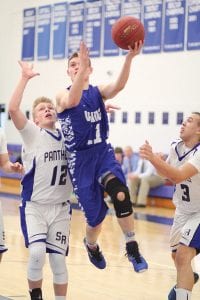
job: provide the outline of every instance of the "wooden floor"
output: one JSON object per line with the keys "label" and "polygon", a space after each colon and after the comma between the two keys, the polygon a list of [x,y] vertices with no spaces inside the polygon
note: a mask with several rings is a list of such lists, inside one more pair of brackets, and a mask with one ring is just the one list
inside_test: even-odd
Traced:
{"label": "wooden floor", "polygon": [[[82,242],[84,235],[85,223],[83,215],[81,211],[75,209],[73,212],[70,239],[70,251],[67,261],[69,276],[68,300],[128,300],[132,299],[137,300],[162,300],[167,299],[167,295],[170,288],[174,285],[176,274],[174,266],[170,256],[169,245],[169,234],[170,226],[147,221],[143,220],[135,220],[135,227],[137,234],[137,239],[140,243],[141,252],[143,253],[149,264],[149,271],[139,274],[135,273],[131,265],[128,261],[124,254],[124,243],[122,235],[115,217],[111,215],[107,215],[99,242],[107,262],[107,268],[104,270],[97,270],[89,261]],[[20,201],[16,199],[0,196],[0,200],[2,203],[6,233],[6,243],[9,249],[4,255],[1,265],[0,288],[0,295],[6,297],[17,300],[29,299],[26,279],[27,257],[28,253],[25,247],[21,233],[19,223],[18,207]],[[45,300],[53,300],[52,276],[49,267],[47,259],[44,271],[44,277],[43,292]],[[173,217],[173,209],[148,208],[135,210],[145,216],[146,213],[159,215],[167,217]],[[192,300],[200,300],[200,283],[197,283],[193,291]],[[196,260],[197,269],[200,263]]]}

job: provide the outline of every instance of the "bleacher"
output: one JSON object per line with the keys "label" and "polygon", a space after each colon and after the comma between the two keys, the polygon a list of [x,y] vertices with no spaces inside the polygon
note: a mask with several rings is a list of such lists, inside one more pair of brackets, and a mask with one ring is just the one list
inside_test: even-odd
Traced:
{"label": "bleacher", "polygon": [[151,188],[149,192],[147,204],[151,206],[163,207],[170,208],[174,208],[174,203],[173,205],[172,200],[174,189],[174,185],[171,183],[167,181],[165,181],[167,182],[163,185],[153,188]]}

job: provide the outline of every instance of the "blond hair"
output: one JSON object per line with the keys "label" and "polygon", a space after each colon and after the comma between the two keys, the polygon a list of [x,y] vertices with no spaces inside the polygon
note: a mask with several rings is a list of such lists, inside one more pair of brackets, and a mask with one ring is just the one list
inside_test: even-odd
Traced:
{"label": "blond hair", "polygon": [[41,103],[48,103],[53,104],[51,105],[55,107],[55,106],[52,100],[46,97],[42,96],[43,97],[40,97],[34,100],[32,107],[32,116],[34,121],[35,115],[35,108]]}

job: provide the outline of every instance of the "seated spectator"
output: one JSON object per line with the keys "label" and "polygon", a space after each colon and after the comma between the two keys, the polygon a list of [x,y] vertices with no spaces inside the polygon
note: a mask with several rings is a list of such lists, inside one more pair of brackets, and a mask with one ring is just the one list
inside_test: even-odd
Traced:
{"label": "seated spectator", "polygon": [[146,160],[143,160],[140,157],[140,165],[142,160],[142,162],[142,167],[134,172],[128,173],[127,176],[127,182],[130,190],[131,200],[132,201],[134,206],[139,207],[146,207],[148,194],[150,189],[150,188],[159,186],[165,184],[165,179],[160,176],[156,173],[156,170],[150,162]]}
{"label": "seated spectator", "polygon": [[120,147],[115,147],[114,150],[116,160],[120,163],[121,166],[123,164],[124,154],[123,149]]}
{"label": "seated spectator", "polygon": [[142,161],[143,161],[139,156],[138,154],[134,152],[131,146],[126,146],[124,149],[124,154],[123,167],[124,173],[127,179],[128,174],[134,172],[140,173],[142,166]]}

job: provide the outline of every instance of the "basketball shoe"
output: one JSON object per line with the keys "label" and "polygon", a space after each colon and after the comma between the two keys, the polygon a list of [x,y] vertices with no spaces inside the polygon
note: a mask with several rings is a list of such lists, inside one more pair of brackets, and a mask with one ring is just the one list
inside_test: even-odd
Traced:
{"label": "basketball shoe", "polygon": [[132,241],[127,243],[126,244],[126,251],[127,251],[126,255],[128,258],[128,259],[133,265],[135,272],[139,272],[138,273],[146,271],[148,269],[148,265],[147,263],[140,253],[138,247],[138,245],[136,241]]}
{"label": "basketball shoe", "polygon": [[86,241],[86,239],[85,237],[83,241],[85,246],[88,253],[89,260],[90,260],[92,264],[96,266],[96,267],[100,269],[104,269],[106,266],[106,262],[103,255],[100,250],[98,245],[97,244],[97,248],[93,250],[94,249],[89,248]]}

